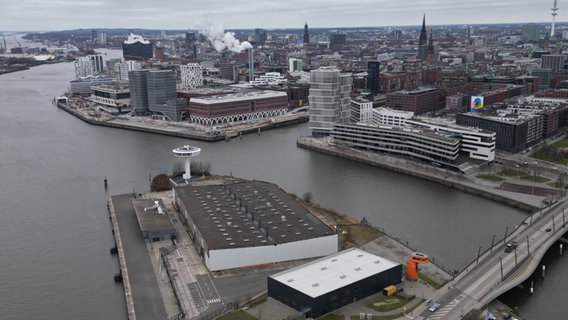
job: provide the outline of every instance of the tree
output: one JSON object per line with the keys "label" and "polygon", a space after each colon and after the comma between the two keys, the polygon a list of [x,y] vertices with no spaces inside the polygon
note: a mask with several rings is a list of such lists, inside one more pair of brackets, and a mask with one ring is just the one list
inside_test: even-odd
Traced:
{"label": "tree", "polygon": [[305,192],[302,197],[305,202],[310,203],[312,202],[313,198],[313,196],[311,192]]}

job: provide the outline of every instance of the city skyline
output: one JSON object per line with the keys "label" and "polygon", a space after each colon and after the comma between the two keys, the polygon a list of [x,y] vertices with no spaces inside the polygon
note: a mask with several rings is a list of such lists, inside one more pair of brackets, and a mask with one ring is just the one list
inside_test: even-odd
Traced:
{"label": "city skyline", "polygon": [[[256,3],[223,0],[201,3],[197,6],[188,6],[187,2],[177,0],[169,1],[167,6],[155,1],[138,1],[126,0],[119,3],[108,0],[60,0],[52,1],[22,0],[6,0],[3,4],[3,15],[0,30],[7,31],[51,31],[77,29],[106,28],[136,28],[169,30],[174,29],[198,29],[209,21],[219,22],[225,29],[282,28],[302,28],[306,20],[312,28],[403,26],[420,25],[424,14],[428,25],[511,23],[552,23],[551,10],[554,4],[552,0],[535,2],[530,0],[504,0],[500,1],[482,0],[474,2],[463,0],[456,0],[451,3],[437,0],[424,1],[420,0],[408,0],[404,2],[398,2],[382,0],[356,0],[348,2],[333,0],[321,1],[321,0]],[[559,0],[557,22],[568,21],[563,18],[563,3]],[[180,10],[186,6],[188,10]]]}

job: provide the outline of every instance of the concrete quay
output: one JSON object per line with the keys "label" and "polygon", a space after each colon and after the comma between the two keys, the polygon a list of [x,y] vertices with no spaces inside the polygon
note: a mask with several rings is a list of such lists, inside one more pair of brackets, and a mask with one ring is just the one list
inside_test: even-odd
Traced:
{"label": "concrete quay", "polygon": [[499,202],[522,210],[528,212],[533,212],[539,209],[545,196],[531,195],[503,190],[498,189],[497,184],[455,172],[434,167],[429,165],[387,155],[366,153],[359,151],[330,144],[324,140],[310,137],[302,137],[297,140],[297,146],[303,148],[371,165],[387,169],[404,174],[431,181],[478,196]]}
{"label": "concrete quay", "polygon": [[104,126],[135,131],[151,133],[196,140],[210,142],[228,140],[236,136],[244,134],[257,133],[261,131],[306,122],[308,121],[308,115],[292,115],[286,116],[280,119],[263,119],[266,120],[256,123],[247,123],[223,128],[219,134],[213,134],[209,132],[192,129],[192,128],[174,123],[149,119],[142,120],[138,119],[131,120],[125,117],[117,117],[109,116],[97,117],[89,115],[90,109],[86,108],[81,108],[71,103],[56,101],[56,106],[61,109],[92,125]]}

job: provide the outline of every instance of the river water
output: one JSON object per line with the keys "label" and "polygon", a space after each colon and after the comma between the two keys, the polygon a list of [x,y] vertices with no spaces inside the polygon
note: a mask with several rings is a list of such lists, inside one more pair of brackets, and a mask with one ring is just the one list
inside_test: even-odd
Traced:
{"label": "river water", "polygon": [[[110,194],[117,194],[148,191],[150,176],[171,171],[176,161],[171,152],[173,148],[186,144],[202,147],[202,154],[195,160],[210,163],[213,173],[274,182],[287,191],[301,196],[308,191],[312,193],[314,201],[336,209],[358,219],[366,218],[369,222],[414,248],[433,257],[436,263],[450,270],[461,269],[474,259],[480,247],[487,249],[493,236],[502,239],[506,227],[512,228],[526,217],[525,213],[436,184],[377,168],[297,148],[296,138],[310,134],[306,124],[249,135],[226,142],[208,143],[88,125],[52,105],[51,100],[66,90],[66,82],[73,78],[73,66],[70,62],[36,67],[30,70],[0,76],[0,244],[0,319],[126,319],[122,286],[113,283],[113,276],[119,269],[117,258],[108,253],[114,242],[106,209],[106,193],[103,182],[108,176]],[[545,319],[562,318],[563,302],[560,295],[565,289],[568,268],[563,257],[551,253],[546,278],[536,282],[536,294],[529,297],[524,291],[515,291],[503,298],[529,319]]]}

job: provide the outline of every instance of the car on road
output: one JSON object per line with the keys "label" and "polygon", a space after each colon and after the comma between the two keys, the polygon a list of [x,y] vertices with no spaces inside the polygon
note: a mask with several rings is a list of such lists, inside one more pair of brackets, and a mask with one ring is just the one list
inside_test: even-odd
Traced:
{"label": "car on road", "polygon": [[546,228],[546,232],[549,232],[553,229],[550,228]]}
{"label": "car on road", "polygon": [[505,252],[509,253],[513,251],[517,246],[517,243],[513,241],[514,242],[507,243],[506,245]]}
{"label": "car on road", "polygon": [[431,312],[435,312],[440,306],[440,304],[439,303],[435,303],[431,305],[428,310]]}

